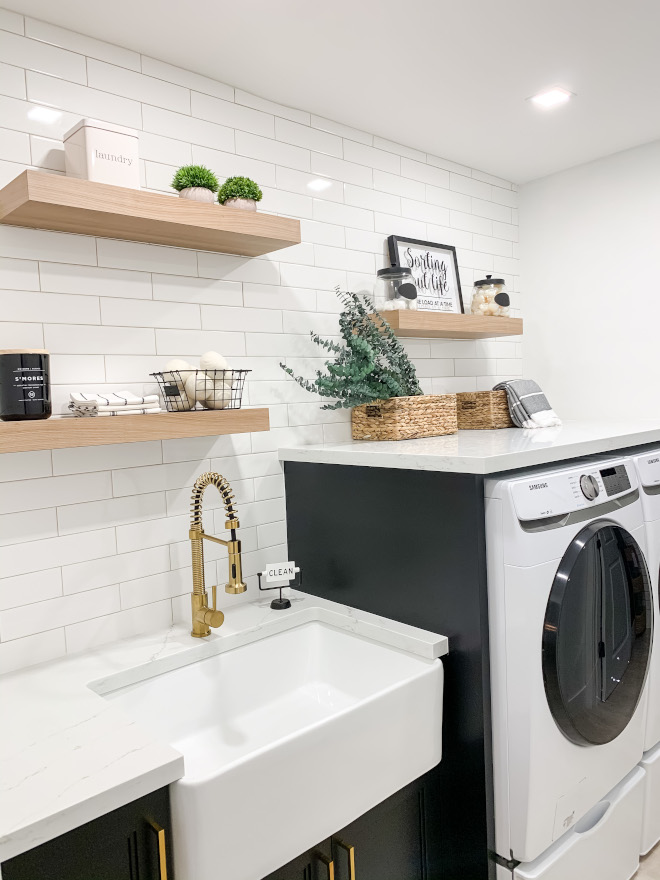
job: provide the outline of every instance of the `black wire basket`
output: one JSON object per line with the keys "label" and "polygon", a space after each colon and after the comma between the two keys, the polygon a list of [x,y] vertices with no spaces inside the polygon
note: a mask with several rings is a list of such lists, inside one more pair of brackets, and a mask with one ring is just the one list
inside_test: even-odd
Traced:
{"label": "black wire basket", "polygon": [[201,408],[212,410],[241,408],[244,384],[249,370],[245,369],[211,370],[196,370],[192,369],[150,373],[157,381],[168,412],[183,412]]}

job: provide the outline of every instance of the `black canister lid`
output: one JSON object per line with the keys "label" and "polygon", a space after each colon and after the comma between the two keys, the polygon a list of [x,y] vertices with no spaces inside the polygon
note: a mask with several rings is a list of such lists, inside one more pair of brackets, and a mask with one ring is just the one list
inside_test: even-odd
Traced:
{"label": "black canister lid", "polygon": [[491,285],[504,285],[505,283],[504,279],[498,278],[494,278],[490,275],[487,275],[485,279],[478,280],[474,282],[474,287],[486,286]]}
{"label": "black canister lid", "polygon": [[403,276],[411,276],[412,272],[410,268],[406,267],[400,267],[393,266],[377,270],[377,276],[383,278]]}

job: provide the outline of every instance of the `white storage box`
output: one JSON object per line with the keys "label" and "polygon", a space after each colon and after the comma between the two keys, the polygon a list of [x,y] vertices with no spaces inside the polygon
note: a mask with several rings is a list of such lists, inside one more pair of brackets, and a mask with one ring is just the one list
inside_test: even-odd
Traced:
{"label": "white storage box", "polygon": [[660,841],[660,743],[645,753],[640,765],[646,772],[644,784],[644,810],[641,839],[640,854],[645,855]]}
{"label": "white storage box", "polygon": [[138,133],[134,130],[113,125],[93,119],[83,119],[64,134],[65,164],[67,176],[108,184],[140,189],[139,161],[139,146]]}
{"label": "white storage box", "polygon": [[601,801],[544,853],[532,862],[521,864],[512,873],[498,865],[497,880],[539,880],[629,880],[637,870],[639,863],[639,847],[645,774],[638,766]]}

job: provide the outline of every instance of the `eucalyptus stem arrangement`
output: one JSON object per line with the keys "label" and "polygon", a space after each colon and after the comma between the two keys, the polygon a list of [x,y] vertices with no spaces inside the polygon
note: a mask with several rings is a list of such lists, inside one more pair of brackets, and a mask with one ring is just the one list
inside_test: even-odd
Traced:
{"label": "eucalyptus stem arrangement", "polygon": [[313,382],[295,374],[291,368],[281,362],[280,367],[308,392],[335,399],[335,403],[323,404],[322,409],[333,410],[341,408],[351,408],[392,398],[423,395],[414,366],[389,325],[374,309],[370,299],[365,295],[337,289],[336,293],[343,307],[338,321],[344,345],[322,338],[313,331],[309,335],[317,345],[336,357],[325,362],[326,373],[319,369]]}

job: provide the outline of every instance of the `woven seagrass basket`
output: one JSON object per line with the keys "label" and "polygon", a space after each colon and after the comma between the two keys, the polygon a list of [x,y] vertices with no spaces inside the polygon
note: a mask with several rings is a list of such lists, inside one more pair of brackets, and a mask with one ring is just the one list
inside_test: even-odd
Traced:
{"label": "woven seagrass basket", "polygon": [[458,429],[494,429],[515,427],[510,415],[506,393],[503,389],[498,391],[462,392],[457,394],[457,405]]}
{"label": "woven seagrass basket", "polygon": [[362,440],[401,440],[437,436],[456,433],[458,429],[457,421],[456,394],[445,395],[425,395],[391,398],[377,403],[361,405],[352,409],[352,438]]}

